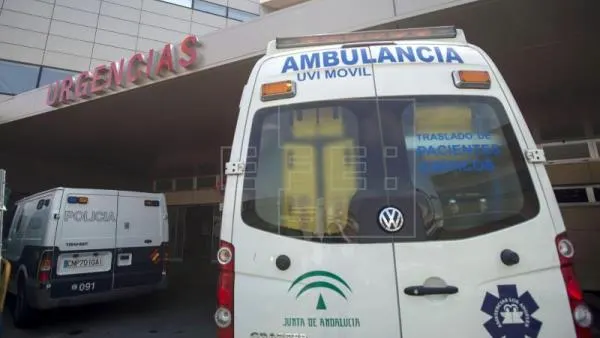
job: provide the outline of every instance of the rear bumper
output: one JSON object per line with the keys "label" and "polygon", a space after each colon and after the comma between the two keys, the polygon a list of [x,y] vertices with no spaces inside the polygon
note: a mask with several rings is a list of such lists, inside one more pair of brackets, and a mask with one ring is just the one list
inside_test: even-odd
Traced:
{"label": "rear bumper", "polygon": [[81,295],[70,297],[52,298],[50,295],[50,290],[40,289],[38,285],[29,285],[27,291],[28,300],[31,307],[42,310],[64,307],[78,306],[82,305],[107,302],[139,296],[156,292],[167,289],[168,284],[166,276],[159,283],[155,284],[115,289],[105,292]]}

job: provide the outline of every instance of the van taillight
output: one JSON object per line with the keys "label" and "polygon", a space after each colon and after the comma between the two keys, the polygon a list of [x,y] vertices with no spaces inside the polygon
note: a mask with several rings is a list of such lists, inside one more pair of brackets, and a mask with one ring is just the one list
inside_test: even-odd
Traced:
{"label": "van taillight", "polygon": [[219,264],[220,271],[217,286],[217,309],[214,317],[217,325],[217,338],[234,338],[234,322],[233,318],[234,298],[234,283],[235,279],[234,270],[234,246],[227,242],[221,240],[219,249],[217,253],[217,260]]}
{"label": "van taillight", "polygon": [[567,237],[566,233],[562,233],[557,236],[555,241],[559,257],[561,267],[561,271],[565,284],[575,328],[577,338],[592,338],[591,326],[593,322],[593,317],[589,308],[585,303],[583,297],[583,293],[576,278],[573,266],[574,246]]}
{"label": "van taillight", "polygon": [[37,273],[39,283],[44,284],[48,283],[50,281],[52,266],[52,252],[47,251],[42,254],[40,261],[38,271],[38,275]]}

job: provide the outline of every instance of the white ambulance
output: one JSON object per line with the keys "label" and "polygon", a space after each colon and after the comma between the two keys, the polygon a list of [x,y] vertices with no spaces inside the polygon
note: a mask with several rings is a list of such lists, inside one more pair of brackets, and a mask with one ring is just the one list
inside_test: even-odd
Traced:
{"label": "white ambulance", "polygon": [[468,43],[462,30],[450,26],[283,38],[270,42],[266,55],[257,62],[244,89],[230,160],[227,165],[220,248],[217,257],[221,267],[215,318],[221,338],[316,338],[531,337],[590,337],[592,317],[573,272],[574,248],[565,233],[565,228],[544,165],[544,153],[538,150],[513,96],[492,60],[479,48]]}
{"label": "white ambulance", "polygon": [[28,197],[16,202],[16,210],[5,245],[5,256],[12,264],[12,274],[8,292],[14,295],[13,318],[16,327],[24,328],[37,324],[38,310],[108,301],[136,295],[147,294],[167,287],[168,239],[168,224],[167,209],[164,194],[93,189],[55,188]]}

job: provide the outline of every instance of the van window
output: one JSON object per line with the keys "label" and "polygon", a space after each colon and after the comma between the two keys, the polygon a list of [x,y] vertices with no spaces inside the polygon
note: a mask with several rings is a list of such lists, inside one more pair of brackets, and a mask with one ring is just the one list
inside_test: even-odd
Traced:
{"label": "van window", "polygon": [[20,232],[21,229],[24,222],[24,207],[22,204],[20,207],[19,205],[11,226],[11,230],[12,235],[10,235],[11,237],[15,235]]}
{"label": "van window", "polygon": [[17,206],[13,205],[8,212],[4,214],[4,221],[3,223],[4,225],[2,229],[3,233],[2,234],[2,239],[4,239],[8,238],[9,233],[11,228],[12,228],[13,221],[15,217],[17,210]]}
{"label": "van window", "polygon": [[[461,96],[434,96],[428,97],[361,99],[306,103],[261,109],[255,114],[250,135],[243,195],[242,219],[249,226],[286,236],[302,239],[336,243],[442,240],[472,237],[521,223],[534,217],[539,212],[539,204],[521,150],[502,104],[494,98]],[[399,237],[381,230],[376,217],[361,219],[359,215],[364,201],[380,200],[380,208],[397,196],[409,196],[420,219],[410,226],[423,227],[411,237]]]}

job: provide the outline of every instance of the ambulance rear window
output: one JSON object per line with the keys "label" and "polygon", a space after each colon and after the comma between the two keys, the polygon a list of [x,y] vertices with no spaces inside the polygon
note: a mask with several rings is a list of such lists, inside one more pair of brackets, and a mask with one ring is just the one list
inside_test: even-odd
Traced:
{"label": "ambulance rear window", "polygon": [[307,240],[332,243],[358,243],[420,241],[458,239],[481,235],[521,223],[538,215],[539,203],[521,150],[502,104],[494,98],[461,96],[430,96],[426,97],[372,98],[307,103],[266,108],[256,112],[252,125],[244,185],[242,217],[246,225],[277,234]]}

